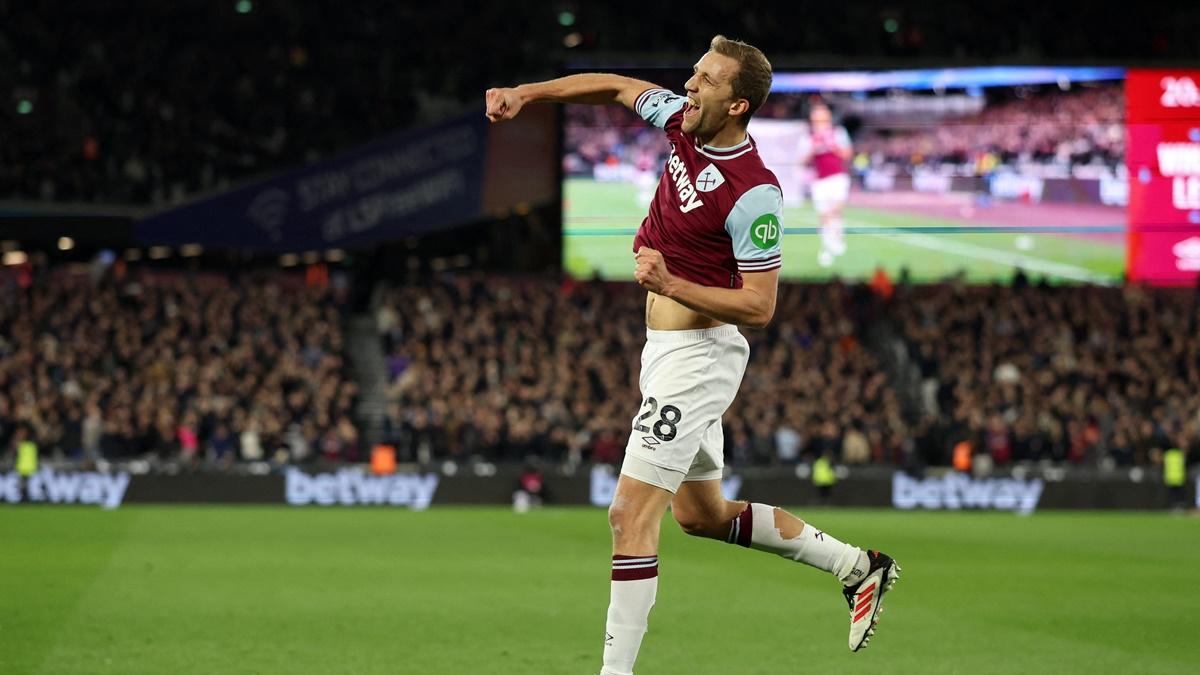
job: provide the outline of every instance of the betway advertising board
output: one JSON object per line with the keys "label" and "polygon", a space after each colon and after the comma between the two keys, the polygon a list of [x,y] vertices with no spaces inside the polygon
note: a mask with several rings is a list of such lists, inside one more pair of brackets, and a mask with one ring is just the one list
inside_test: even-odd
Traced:
{"label": "betway advertising board", "polygon": [[286,503],[290,505],[353,506],[373,505],[404,506],[417,510],[428,508],[439,485],[439,476],[433,473],[374,476],[358,471],[347,469],[333,473],[311,475],[297,469],[289,468],[284,473]]}
{"label": "betway advertising board", "polygon": [[[72,471],[45,468],[26,478],[14,472],[0,473],[0,505],[83,505],[111,509],[127,504],[252,504],[328,508],[376,507],[418,511],[446,505],[510,505],[522,471],[516,467],[500,467],[480,475],[462,469],[451,476],[429,471],[377,476],[355,466],[324,471],[291,467],[266,475],[242,475],[218,473],[183,473],[175,475]],[[954,472],[934,473],[920,478],[878,467],[858,470],[836,484],[828,497],[822,495],[792,468],[746,469],[733,472],[721,482],[724,497],[789,506],[890,507],[908,510],[992,510],[1028,514],[1038,509],[1166,509],[1168,491],[1160,481],[1148,478],[1135,483],[1126,476],[1080,477],[1051,480],[1035,477],[972,477]],[[571,475],[549,472],[543,477],[546,504],[606,507],[611,503],[619,477],[614,466],[585,467]]]}
{"label": "betway advertising board", "polygon": [[23,481],[20,475],[15,472],[0,475],[0,503],[15,504],[25,502],[34,503],[95,505],[110,509],[121,505],[131,480],[130,474],[122,472],[114,473],[86,472],[60,472],[49,469],[44,469],[33,474]]}

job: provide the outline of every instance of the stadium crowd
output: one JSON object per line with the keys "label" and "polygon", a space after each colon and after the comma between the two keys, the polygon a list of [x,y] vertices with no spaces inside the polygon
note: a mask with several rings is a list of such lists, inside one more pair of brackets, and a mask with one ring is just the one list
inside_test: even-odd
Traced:
{"label": "stadium crowd", "polygon": [[937,124],[922,123],[913,128],[893,129],[884,124],[865,125],[855,139],[856,150],[871,158],[873,164],[891,163],[906,168],[916,165],[977,163],[982,155],[990,152],[998,164],[1019,162],[1054,163],[1064,166],[1099,164],[1112,168],[1124,163],[1124,93],[1121,84],[1104,84],[1078,87],[1070,91],[1049,90],[991,103],[975,115],[945,118]]}
{"label": "stadium crowd", "polygon": [[[532,453],[553,461],[619,461],[639,402],[637,358],[644,340],[644,292],[628,283],[456,278],[444,284],[394,289],[381,306],[379,319],[389,351],[391,381],[388,436],[404,459],[428,460],[484,454],[500,459],[520,459]],[[798,462],[803,453],[826,453],[854,462],[899,461],[908,450],[899,403],[875,357],[861,342],[856,331],[876,303],[868,296],[841,285],[808,286],[786,285],[781,290],[776,321],[765,331],[746,331],[753,352],[742,393],[725,418],[726,448],[732,463]]]}
{"label": "stadium crowd", "polygon": [[331,291],[307,288],[297,279],[269,276],[236,279],[193,273],[139,273],[126,276],[74,274],[52,269],[24,288],[9,282],[0,293],[0,447],[9,449],[20,440],[34,440],[42,453],[87,461],[133,459],[226,467],[236,460],[284,462],[319,456],[335,461],[360,459],[358,431],[352,417],[358,387],[343,375],[343,341],[339,299]]}
{"label": "stadium crowd", "polygon": [[1081,286],[1048,287],[1019,285],[1015,288],[953,285],[912,288],[891,305],[889,315],[906,339],[923,376],[923,419],[915,426],[918,445],[939,451],[931,460],[948,465],[951,447],[962,440],[972,444],[973,451],[990,455],[996,463],[1045,459],[1078,463],[1146,464],[1154,461],[1156,453],[1171,447],[1200,449],[1200,301],[1195,291]]}
{"label": "stadium crowd", "polygon": [[[616,106],[584,106],[574,105],[565,107],[566,122],[564,126],[563,155],[563,168],[566,175],[597,176],[597,166],[616,171],[631,169],[637,172],[652,174],[651,185],[656,182],[670,150],[661,131],[645,123],[630,110]],[[628,175],[620,175],[626,181],[634,178]]]}
{"label": "stadium crowd", "polygon": [[[782,285],[775,321],[765,330],[746,330],[753,354],[739,396],[723,421],[727,460],[734,465],[789,464],[825,456],[847,464],[948,465],[960,446],[997,464],[1042,460],[1091,466],[1151,465],[1171,446],[1200,452],[1200,297],[1192,290],[1027,285],[1022,278],[1016,286],[899,285],[886,294],[863,284]],[[238,460],[285,462],[366,460],[354,409],[359,390],[344,369],[343,297],[287,277],[137,272],[97,277],[51,268],[36,279],[6,280],[0,300],[0,450],[31,438],[43,451],[86,461],[136,459],[222,468]],[[644,295],[634,284],[465,274],[383,291],[375,311],[387,368],[384,441],[396,447],[401,461],[485,458],[493,461],[619,462],[640,398],[637,383]],[[903,388],[881,358],[889,343],[870,330],[881,325],[893,328],[920,374],[919,385]]]}
{"label": "stadium crowd", "polygon": [[[1152,464],[1163,448],[1200,446],[1200,395],[1190,383],[1200,381],[1200,327],[1192,292],[1084,287],[904,286],[886,303],[858,285],[783,285],[775,322],[765,331],[746,331],[753,353],[740,395],[724,420],[727,459],[736,464],[790,463],[826,454],[843,463],[883,462],[904,465],[950,465],[954,448],[965,442],[973,455],[987,455],[994,464],[1045,460],[1090,465]],[[480,454],[497,459],[520,459],[532,454],[554,461],[619,461],[638,400],[636,356],[642,343],[641,291],[629,284],[457,278],[442,284],[392,290],[378,315],[388,348],[391,379],[388,436],[404,459],[423,461]],[[862,337],[867,327],[881,319],[897,327],[925,381],[911,392],[898,392]],[[901,393],[918,402],[906,415]]]}
{"label": "stadium crowd", "polygon": [[[974,115],[943,117],[936,122],[890,122],[884,117],[859,125],[853,139],[855,152],[865,161],[859,168],[887,166],[910,171],[914,166],[969,165],[979,174],[1000,165],[1028,162],[1066,167],[1093,165],[1115,170],[1124,163],[1124,95],[1120,84],[1104,84],[1059,91],[1057,87],[1016,98],[1010,91]],[[566,110],[563,169],[568,175],[637,181],[642,173],[657,173],[669,151],[661,133],[642,122],[632,112],[619,107],[569,106]],[[757,116],[761,118],[806,120],[809,95],[773,94]]]}

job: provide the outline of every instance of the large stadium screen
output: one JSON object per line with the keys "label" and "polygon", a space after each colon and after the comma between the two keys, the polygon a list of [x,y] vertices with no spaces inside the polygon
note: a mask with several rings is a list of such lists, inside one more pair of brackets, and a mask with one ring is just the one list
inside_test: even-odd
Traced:
{"label": "large stadium screen", "polygon": [[[924,282],[956,277],[975,282],[1005,281],[1022,269],[1029,277],[1054,282],[1118,283],[1125,277],[1167,283],[1191,283],[1200,271],[1200,171],[1196,170],[1200,138],[1194,74],[1071,67],[990,67],[953,69],[867,72],[776,73],[770,98],[751,123],[750,132],[765,163],[776,173],[785,194],[783,276],[795,279],[868,278],[880,267],[893,276]],[[568,106],[563,127],[563,261],[571,275],[632,278],[631,241],[647,210],[670,150],[662,133],[622,107]],[[629,72],[680,92],[689,71]],[[1168,88],[1175,107],[1161,107]]]}

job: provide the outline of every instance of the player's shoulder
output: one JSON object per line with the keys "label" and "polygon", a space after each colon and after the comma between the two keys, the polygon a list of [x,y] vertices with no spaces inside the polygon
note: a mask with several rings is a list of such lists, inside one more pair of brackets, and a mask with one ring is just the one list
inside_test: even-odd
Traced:
{"label": "player's shoulder", "polygon": [[731,172],[736,178],[733,182],[735,188],[738,188],[739,192],[744,192],[761,185],[769,185],[778,190],[781,186],[778,178],[772,170],[767,167],[753,142],[751,150],[729,161]]}

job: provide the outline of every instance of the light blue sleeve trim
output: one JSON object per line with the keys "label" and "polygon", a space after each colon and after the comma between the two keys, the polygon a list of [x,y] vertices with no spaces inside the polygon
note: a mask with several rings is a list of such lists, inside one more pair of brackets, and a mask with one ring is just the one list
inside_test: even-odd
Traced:
{"label": "light blue sleeve trim", "polygon": [[652,88],[647,90],[638,96],[635,103],[635,109],[642,118],[660,129],[665,127],[668,119],[685,105],[687,99],[665,89]]}
{"label": "light blue sleeve trim", "polygon": [[743,193],[734,206],[727,218],[725,227],[731,238],[735,257],[741,272],[767,271],[778,268],[781,264],[781,246],[783,231],[783,197],[779,187],[772,184],[761,184]]}

